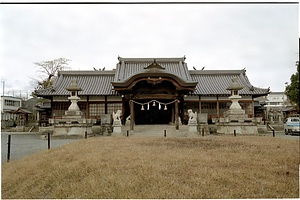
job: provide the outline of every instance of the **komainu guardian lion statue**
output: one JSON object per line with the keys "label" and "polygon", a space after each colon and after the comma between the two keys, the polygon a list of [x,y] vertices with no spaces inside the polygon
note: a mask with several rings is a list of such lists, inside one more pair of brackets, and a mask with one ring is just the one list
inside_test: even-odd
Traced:
{"label": "komainu guardian lion statue", "polygon": [[113,111],[113,120],[116,121],[120,121],[121,119],[122,111],[121,110],[117,110],[117,111],[115,114]]}
{"label": "komainu guardian lion statue", "polygon": [[197,112],[194,113],[192,110],[193,109],[188,109],[189,121],[196,121],[197,119]]}

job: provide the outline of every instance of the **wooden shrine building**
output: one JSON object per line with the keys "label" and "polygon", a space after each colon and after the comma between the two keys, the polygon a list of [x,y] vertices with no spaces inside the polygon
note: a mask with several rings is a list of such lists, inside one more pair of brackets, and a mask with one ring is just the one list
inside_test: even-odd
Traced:
{"label": "wooden shrine building", "polygon": [[128,116],[131,116],[131,125],[148,124],[174,124],[178,130],[179,121],[186,125],[188,118],[187,110],[191,108],[194,112],[201,113],[208,113],[208,122],[212,123],[215,119],[223,116],[224,111],[228,110],[231,102],[228,98],[231,92],[225,89],[231,84],[233,78],[237,78],[239,83],[244,87],[239,93],[242,97],[239,102],[243,108],[250,117],[255,117],[254,98],[266,95],[270,93],[268,89],[257,88],[251,84],[246,75],[246,70],[188,70],[187,63],[185,63],[185,57],[177,58],[124,58],[118,57],[118,61],[116,69],[103,71],[60,71],[56,80],[52,88],[35,91],[36,95],[51,100],[51,109],[52,117],[61,117],[68,108],[70,104],[68,98],[71,94],[66,89],[70,84],[73,78],[78,79],[78,84],[82,89],[78,94],[81,99],[78,104],[86,118],[94,118],[101,120],[101,114],[109,114],[121,109],[123,114],[123,124]]}

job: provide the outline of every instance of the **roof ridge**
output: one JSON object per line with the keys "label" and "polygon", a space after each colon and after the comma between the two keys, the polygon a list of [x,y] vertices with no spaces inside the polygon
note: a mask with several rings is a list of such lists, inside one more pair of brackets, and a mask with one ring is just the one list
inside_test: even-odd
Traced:
{"label": "roof ridge", "polygon": [[185,57],[172,57],[166,58],[156,57],[150,58],[152,57],[135,58],[126,58],[118,57],[118,59],[121,63],[122,61],[127,62],[148,62],[153,63],[155,59],[156,62],[174,62],[185,61]]}
{"label": "roof ridge", "polygon": [[218,75],[223,74],[221,75],[228,74],[240,74],[245,73],[245,70],[189,70],[189,72],[191,75],[195,75],[200,74],[198,75],[207,74],[214,75]]}
{"label": "roof ridge", "polygon": [[73,70],[75,71],[71,70],[73,71],[59,71],[59,75],[107,75],[112,74],[110,75],[115,75],[115,70],[108,70],[102,71],[86,70]]}

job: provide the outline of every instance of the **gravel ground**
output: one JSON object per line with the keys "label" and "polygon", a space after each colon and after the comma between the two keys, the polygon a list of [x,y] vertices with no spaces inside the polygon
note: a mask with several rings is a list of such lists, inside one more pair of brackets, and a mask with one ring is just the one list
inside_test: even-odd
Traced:
{"label": "gravel ground", "polygon": [[[2,132],[1,135],[1,163],[3,163],[7,162],[8,142],[8,136],[10,133],[11,137],[11,141],[10,160],[14,160],[19,159],[25,156],[36,153],[43,150],[47,150],[48,148],[48,140],[46,139],[42,139],[40,135],[41,134],[33,133],[29,133],[31,134],[26,133],[12,132]],[[51,149],[56,148],[63,145],[77,141],[83,139],[65,139],[51,138],[51,142],[50,145]]]}
{"label": "gravel ground", "polygon": [[[287,135],[282,131],[275,131],[275,137],[286,139],[293,140],[300,140],[300,136],[298,135]],[[263,135],[271,136],[273,135],[272,131],[270,131],[266,134]]]}

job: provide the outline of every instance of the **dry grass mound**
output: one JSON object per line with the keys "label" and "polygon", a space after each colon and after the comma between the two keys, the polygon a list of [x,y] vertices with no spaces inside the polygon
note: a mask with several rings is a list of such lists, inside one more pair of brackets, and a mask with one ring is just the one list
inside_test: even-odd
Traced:
{"label": "dry grass mound", "polygon": [[60,148],[50,150],[19,160],[2,165],[2,198],[128,198],[259,198],[294,198],[299,197],[299,141],[293,141],[270,137],[248,136],[235,137],[227,136],[215,136],[199,138],[173,138],[133,137],[129,138],[107,137],[92,138],[73,143]]}

